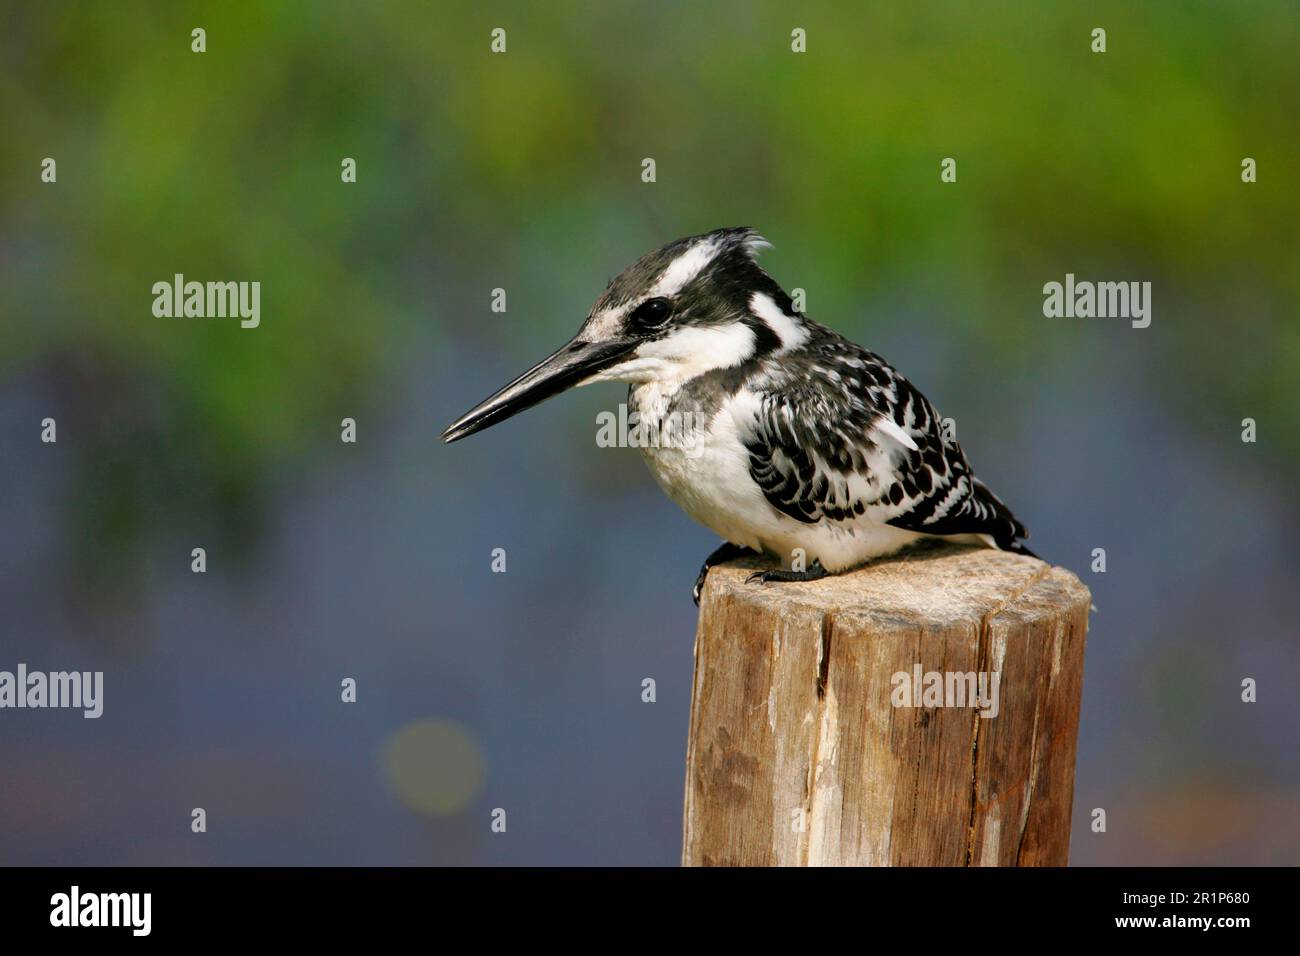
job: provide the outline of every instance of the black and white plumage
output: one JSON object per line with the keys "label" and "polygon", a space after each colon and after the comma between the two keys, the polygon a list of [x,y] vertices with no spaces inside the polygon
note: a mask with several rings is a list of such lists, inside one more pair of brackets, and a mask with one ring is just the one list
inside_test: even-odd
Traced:
{"label": "black and white plumage", "polygon": [[809,341],[772,362],[760,362],[761,371],[745,386],[759,396],[759,410],[744,442],[750,456],[750,474],[774,508],[802,523],[850,522],[871,510],[890,526],[934,535],[985,534],[1004,550],[1020,550],[1017,541],[1028,534],[1001,501],[972,474],[964,453],[956,440],[945,441],[940,416],[917,389],[878,356],[805,319]]}
{"label": "black and white plumage", "polygon": [[673,500],[730,544],[709,559],[722,560],[743,549],[774,555],[787,567],[805,565],[811,572],[768,575],[766,579],[790,579],[846,570],[926,537],[949,537],[1028,554],[1021,542],[1028,533],[1007,507],[974,476],[960,444],[945,437],[940,416],[922,394],[883,359],[797,312],[785,291],[757,263],[756,254],[766,243],[750,229],[731,228],[679,240],[643,257],[610,282],[572,342],[462,417],[442,435],[449,442],[499,421],[567,387],[607,380],[630,383],[629,405],[660,442],[643,448],[651,472]]}

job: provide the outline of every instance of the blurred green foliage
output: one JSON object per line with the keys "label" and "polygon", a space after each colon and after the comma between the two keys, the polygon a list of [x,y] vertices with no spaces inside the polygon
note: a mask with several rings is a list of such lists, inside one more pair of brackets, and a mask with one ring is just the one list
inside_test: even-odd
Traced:
{"label": "blurred green foliage", "polygon": [[[754,225],[776,242],[772,268],[788,284],[810,288],[810,314],[866,342],[904,315],[940,314],[952,374],[1044,375],[1063,365],[1097,378],[1095,336],[1133,337],[1153,392],[1208,433],[1232,430],[1246,414],[1266,422],[1266,454],[1291,464],[1300,448],[1293,403],[1300,364],[1297,119],[1300,115],[1300,7],[1293,2],[788,4],[736,0],[718,3],[123,3],[9,5],[0,42],[0,269],[0,380],[6,389],[49,389],[77,432],[79,521],[119,549],[153,523],[219,506],[228,517],[247,514],[337,436],[338,419],[370,411],[426,417],[430,442],[453,409],[404,409],[392,385],[440,350],[479,344],[529,359],[570,333],[608,276],[651,246],[721,225]],[[1072,325],[1044,335],[1040,287],[1070,271],[1082,277],[1154,281],[1156,314],[1150,330]],[[261,280],[263,327],[245,332],[234,321],[155,319],[149,286],[178,272],[195,279]],[[511,289],[509,322],[487,312],[489,288]],[[940,184],[939,161],[958,158],[958,183]],[[58,159],[57,185],[38,181],[43,157]],[[340,183],[342,157],[357,158],[358,183]],[[509,31],[506,54],[488,51],[493,27]],[[1242,157],[1258,160],[1259,182],[1240,182]],[[1089,51],[1092,27],[1108,30],[1107,53]],[[640,160],[657,159],[658,183],[640,182]],[[790,52],[791,28],[807,30],[808,53]],[[190,52],[191,28],[207,30],[207,53]]]}

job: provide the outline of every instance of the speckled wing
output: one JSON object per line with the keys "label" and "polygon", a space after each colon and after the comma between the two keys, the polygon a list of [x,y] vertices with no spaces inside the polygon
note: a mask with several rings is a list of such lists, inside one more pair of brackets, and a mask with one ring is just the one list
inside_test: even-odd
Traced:
{"label": "speckled wing", "polygon": [[852,521],[863,515],[908,530],[938,535],[988,534],[1001,548],[1025,552],[1016,540],[1028,535],[1009,509],[973,475],[959,443],[946,439],[937,413],[921,393],[880,357],[810,322],[815,334],[801,349],[779,355],[749,384],[756,412],[750,428],[741,436],[749,455],[749,473],[774,508],[803,523]]}

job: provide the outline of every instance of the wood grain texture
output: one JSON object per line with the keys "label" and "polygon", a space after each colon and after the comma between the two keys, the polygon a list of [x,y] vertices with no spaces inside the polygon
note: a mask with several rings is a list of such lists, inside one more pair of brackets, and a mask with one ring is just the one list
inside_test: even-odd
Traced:
{"label": "wood grain texture", "polygon": [[[1064,865],[1067,860],[1076,740],[1090,594],[1072,573],[1020,555],[943,544],[880,561],[861,570],[811,583],[748,584],[757,562],[735,562],[711,570],[701,602],[687,761],[683,861],[684,865]],[[981,717],[979,706],[896,706],[891,699],[898,673],[913,675],[917,663],[923,672],[999,674],[996,716]]]}

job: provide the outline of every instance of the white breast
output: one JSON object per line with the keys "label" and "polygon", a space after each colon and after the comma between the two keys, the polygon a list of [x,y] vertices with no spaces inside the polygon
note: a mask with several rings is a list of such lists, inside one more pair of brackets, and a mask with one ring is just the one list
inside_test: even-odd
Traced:
{"label": "white breast", "polygon": [[691,418],[688,412],[676,413],[671,404],[677,390],[668,391],[654,382],[634,388],[630,402],[641,418],[661,436],[677,433],[677,441],[661,440],[657,446],[642,449],[650,471],[669,497],[693,518],[729,542],[771,554],[789,568],[799,548],[807,565],[816,559],[829,571],[838,571],[893,552],[925,535],[887,525],[867,514],[852,521],[802,523],[773,508],[749,474],[749,454],[740,438],[753,409],[753,396],[743,390],[724,401],[707,422]]}

